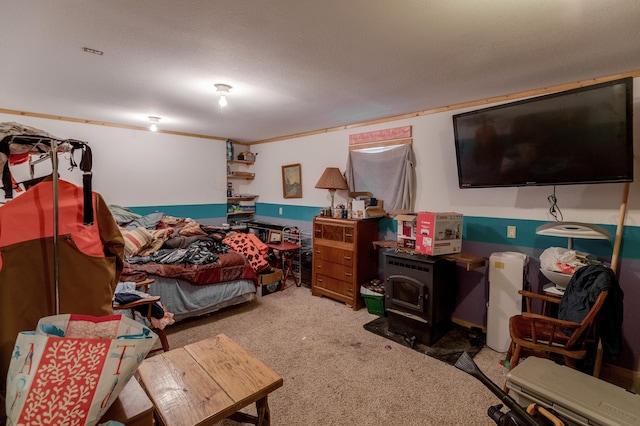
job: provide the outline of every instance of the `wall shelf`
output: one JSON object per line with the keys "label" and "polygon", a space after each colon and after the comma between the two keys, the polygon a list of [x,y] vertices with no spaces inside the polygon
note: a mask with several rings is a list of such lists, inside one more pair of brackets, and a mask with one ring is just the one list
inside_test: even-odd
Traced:
{"label": "wall shelf", "polygon": [[237,196],[227,197],[227,201],[231,201],[252,200],[258,197],[256,196],[258,195],[249,195],[245,196]]}
{"label": "wall shelf", "polygon": [[234,216],[249,215],[253,216],[255,214],[255,210],[250,210],[252,211],[239,211],[229,212],[228,211],[227,216]]}
{"label": "wall shelf", "polygon": [[232,224],[238,224],[252,220],[256,212],[255,205],[256,195],[245,193],[243,187],[244,183],[238,183],[240,186],[240,191],[236,192],[238,189],[230,182],[233,180],[252,181],[255,177],[255,173],[249,171],[250,167],[254,165],[254,161],[242,160],[227,160],[227,221]]}
{"label": "wall shelf", "polygon": [[227,160],[227,163],[230,164],[238,164],[253,165],[254,163],[254,161],[242,160]]}
{"label": "wall shelf", "polygon": [[236,172],[232,172],[232,174],[228,174],[227,177],[227,179],[240,179],[253,180],[255,176],[253,175],[255,174],[236,174]]}

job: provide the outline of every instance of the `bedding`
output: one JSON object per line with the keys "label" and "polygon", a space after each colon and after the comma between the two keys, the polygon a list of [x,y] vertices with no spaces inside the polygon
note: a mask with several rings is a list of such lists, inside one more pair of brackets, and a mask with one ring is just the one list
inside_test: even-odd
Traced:
{"label": "bedding", "polygon": [[268,247],[254,235],[244,234],[214,226],[204,225],[188,218],[178,218],[156,213],[145,216],[126,215],[126,210],[116,205],[117,217],[126,217],[127,221],[118,221],[125,243],[125,261],[120,280],[137,282],[146,279],[153,279],[154,283],[149,288],[149,294],[161,296],[162,302],[177,321],[215,311],[229,305],[253,300],[258,283],[258,272],[269,267],[267,259]]}
{"label": "bedding", "polygon": [[252,301],[256,296],[256,287],[253,280],[236,280],[219,283],[215,285],[194,285],[190,281],[153,275],[147,275],[156,281],[149,288],[148,293],[153,296],[160,296],[163,304],[173,315],[175,321],[181,321],[186,319],[211,313],[226,307]]}

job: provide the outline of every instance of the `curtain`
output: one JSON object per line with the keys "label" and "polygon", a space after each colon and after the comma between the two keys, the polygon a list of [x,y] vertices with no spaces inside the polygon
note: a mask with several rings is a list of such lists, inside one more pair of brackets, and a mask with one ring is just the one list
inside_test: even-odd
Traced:
{"label": "curtain", "polygon": [[414,157],[411,143],[389,147],[365,149],[350,151],[345,174],[346,180],[351,192],[370,192],[378,199],[383,200],[383,208],[388,213],[394,210],[413,210],[414,188],[415,188]]}

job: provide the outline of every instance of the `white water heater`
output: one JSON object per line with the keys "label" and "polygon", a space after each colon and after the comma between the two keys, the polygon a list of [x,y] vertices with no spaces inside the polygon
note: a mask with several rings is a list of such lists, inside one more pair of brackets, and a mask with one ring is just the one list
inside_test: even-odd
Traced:
{"label": "white water heater", "polygon": [[525,278],[525,269],[528,259],[525,254],[516,252],[497,252],[490,255],[489,276],[489,297],[487,315],[487,328],[486,345],[497,352],[507,352],[510,343],[509,324],[509,317],[522,313],[522,297],[517,291],[523,289]]}

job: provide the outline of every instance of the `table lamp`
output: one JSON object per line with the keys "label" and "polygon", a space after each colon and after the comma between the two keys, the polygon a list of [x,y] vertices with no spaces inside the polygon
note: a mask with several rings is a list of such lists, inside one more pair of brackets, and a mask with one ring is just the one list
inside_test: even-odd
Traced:
{"label": "table lamp", "polygon": [[315,186],[315,188],[324,189],[328,189],[330,193],[331,197],[331,208],[333,212],[334,206],[334,195],[336,190],[347,190],[348,188],[347,184],[342,174],[338,168],[332,167],[327,167],[318,181]]}

